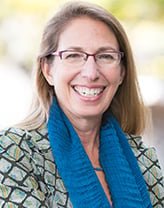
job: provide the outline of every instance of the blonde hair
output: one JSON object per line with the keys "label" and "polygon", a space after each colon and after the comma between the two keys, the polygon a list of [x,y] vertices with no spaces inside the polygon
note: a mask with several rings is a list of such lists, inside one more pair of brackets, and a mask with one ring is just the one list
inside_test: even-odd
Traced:
{"label": "blonde hair", "polygon": [[118,42],[121,51],[123,51],[125,55],[121,63],[125,69],[125,77],[123,83],[119,87],[108,110],[112,112],[117,119],[121,126],[124,132],[132,134],[138,134],[142,133],[145,127],[146,117],[146,109],[142,100],[138,83],[137,79],[136,70],[134,62],[133,56],[129,42],[126,34],[123,28],[117,19],[111,14],[107,11],[101,7],[97,5],[84,2],[79,2],[70,2],[66,4],[50,19],[45,27],[42,38],[40,50],[40,53],[37,60],[37,66],[35,70],[35,74],[36,92],[33,97],[33,101],[32,105],[31,112],[27,117],[21,124],[21,127],[28,129],[28,130],[37,128],[44,122],[45,122],[48,116],[49,109],[51,105],[54,94],[54,88],[48,84],[42,72],[42,61],[46,59],[50,65],[50,63],[52,58],[49,54],[53,51],[57,50],[60,35],[62,32],[72,19],[77,18],[83,16],[87,16],[96,20],[104,22],[110,29],[114,34]]}

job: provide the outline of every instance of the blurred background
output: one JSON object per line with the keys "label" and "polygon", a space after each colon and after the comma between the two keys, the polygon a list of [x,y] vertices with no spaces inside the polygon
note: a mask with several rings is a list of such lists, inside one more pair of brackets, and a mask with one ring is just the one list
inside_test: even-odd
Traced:
{"label": "blurred background", "polygon": [[[7,127],[21,120],[26,114],[28,110],[32,93],[31,76],[31,72],[34,67],[43,28],[48,19],[53,15],[57,7],[61,4],[68,1],[64,0],[1,0],[0,3],[0,129]],[[164,169],[164,0],[123,0],[88,0],[88,2],[94,2],[104,7],[114,14],[120,21],[124,27],[127,33],[134,53],[141,90],[145,102],[150,108],[152,112],[153,123],[152,128],[149,125],[143,137],[147,145],[155,146],[163,171]]]}

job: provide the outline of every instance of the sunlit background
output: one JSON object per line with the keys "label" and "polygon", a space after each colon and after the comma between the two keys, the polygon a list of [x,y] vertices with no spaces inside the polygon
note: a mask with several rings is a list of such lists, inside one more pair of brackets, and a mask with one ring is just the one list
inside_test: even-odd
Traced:
{"label": "sunlit background", "polygon": [[[58,6],[62,3],[68,1],[43,0],[1,0],[0,5],[0,129],[10,126],[15,123],[21,120],[26,114],[30,103],[32,90],[30,74],[35,62],[39,46],[41,34],[44,26],[47,21],[53,14]],[[122,23],[127,33],[133,49],[142,93],[146,104],[151,108],[153,121],[153,130],[148,129],[145,133],[144,139],[147,144],[155,146],[162,166],[164,170],[164,99],[164,11],[164,0],[123,0],[125,1],[119,0],[88,0],[88,2],[93,2],[103,6],[114,14]]]}

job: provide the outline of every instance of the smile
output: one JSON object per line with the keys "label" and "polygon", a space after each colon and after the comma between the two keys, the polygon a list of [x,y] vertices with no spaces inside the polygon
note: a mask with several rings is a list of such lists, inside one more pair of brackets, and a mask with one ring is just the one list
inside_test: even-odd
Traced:
{"label": "smile", "polygon": [[76,86],[75,85],[74,90],[80,94],[81,95],[85,97],[95,97],[99,95],[99,94],[103,92],[104,88],[92,88],[82,87]]}

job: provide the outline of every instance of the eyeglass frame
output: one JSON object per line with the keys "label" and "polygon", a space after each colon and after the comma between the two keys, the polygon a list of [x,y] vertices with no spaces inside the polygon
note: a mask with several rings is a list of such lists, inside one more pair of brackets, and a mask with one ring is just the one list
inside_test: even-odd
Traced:
{"label": "eyeglass frame", "polygon": [[[86,61],[87,61],[89,56],[92,56],[94,59],[97,65],[96,55],[102,52],[99,52],[92,54],[82,51],[71,50],[67,49],[67,50],[58,51],[58,52],[55,51],[49,54],[50,55],[55,56],[59,56],[62,61],[63,59],[62,54],[65,52],[79,52],[86,55],[86,59],[83,60]],[[114,53],[118,54],[118,65],[121,61],[121,60],[124,56],[124,52],[113,50],[107,50],[109,51],[105,51],[108,52]]]}

